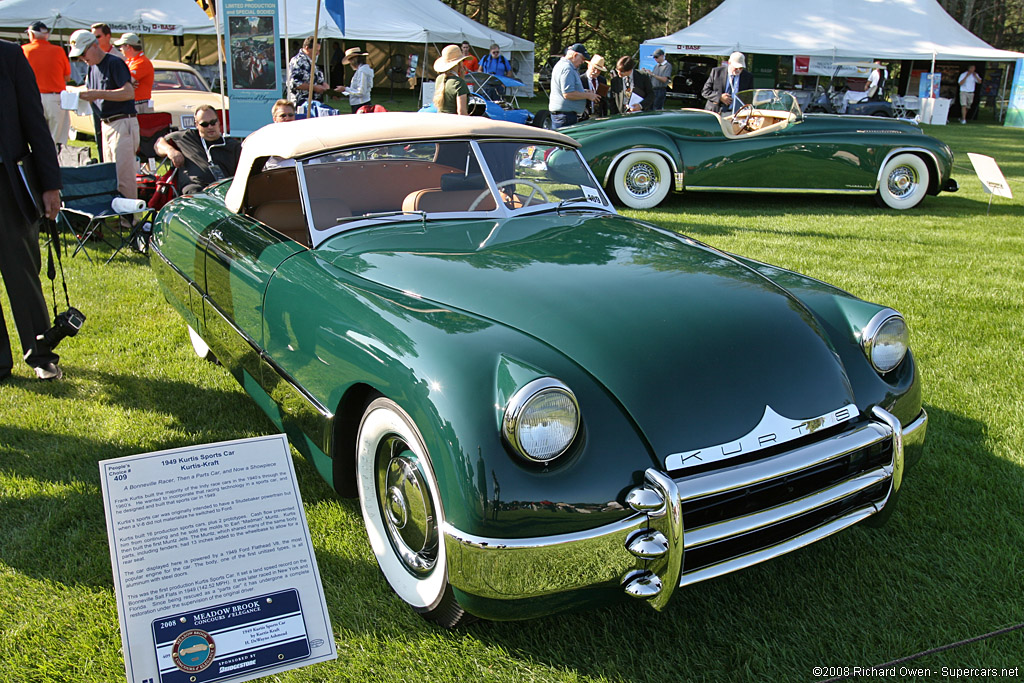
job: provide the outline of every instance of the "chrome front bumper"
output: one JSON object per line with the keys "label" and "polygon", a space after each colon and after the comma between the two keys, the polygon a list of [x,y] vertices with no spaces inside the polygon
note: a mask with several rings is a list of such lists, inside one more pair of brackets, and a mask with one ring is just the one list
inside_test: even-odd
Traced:
{"label": "chrome front bumper", "polygon": [[[636,513],[611,525],[572,534],[520,539],[481,538],[447,525],[444,529],[450,583],[463,592],[483,598],[506,600],[551,596],[578,589],[619,584],[628,595],[646,600],[658,610],[666,606],[675,588],[719,576],[801,548],[880,512],[901,486],[906,450],[922,447],[928,420],[925,412],[903,429],[895,416],[876,407],[870,420],[853,429],[812,444],[760,460],[675,479],[653,468],[646,470],[644,484],[632,490],[625,501]],[[884,446],[886,461],[782,504],[688,528],[688,506],[707,507],[706,501],[738,496],[821,469]]]}

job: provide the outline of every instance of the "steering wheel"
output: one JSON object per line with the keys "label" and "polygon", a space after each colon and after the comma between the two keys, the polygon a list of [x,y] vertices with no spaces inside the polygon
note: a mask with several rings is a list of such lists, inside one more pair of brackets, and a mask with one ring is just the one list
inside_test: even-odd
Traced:
{"label": "steering wheel", "polygon": [[733,124],[741,124],[739,133],[749,129],[750,121],[754,108],[752,104],[744,104],[741,108],[733,117]]}
{"label": "steering wheel", "polygon": [[[528,186],[532,189],[530,193],[523,201],[523,206],[529,206],[539,191],[545,202],[551,202],[550,198],[543,189],[533,181],[525,179],[509,179],[495,183],[498,189],[510,185],[523,184]],[[490,190],[486,189],[471,203],[467,211],[473,211],[486,197],[490,196]]]}

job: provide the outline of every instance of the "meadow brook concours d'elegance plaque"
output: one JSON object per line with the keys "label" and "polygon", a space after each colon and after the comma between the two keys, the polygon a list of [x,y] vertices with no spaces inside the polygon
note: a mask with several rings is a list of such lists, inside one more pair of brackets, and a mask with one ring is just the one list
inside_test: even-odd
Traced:
{"label": "meadow brook concours d'elegance plaque", "polygon": [[102,461],[99,465],[127,679],[131,683],[204,683],[212,681],[243,681],[337,657],[320,577],[285,435],[276,435],[155,452]]}

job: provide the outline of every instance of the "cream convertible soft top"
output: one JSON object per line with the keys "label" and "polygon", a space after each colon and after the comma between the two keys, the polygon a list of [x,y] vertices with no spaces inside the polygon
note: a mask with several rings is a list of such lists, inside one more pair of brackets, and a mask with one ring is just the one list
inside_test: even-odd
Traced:
{"label": "cream convertible soft top", "polygon": [[245,186],[256,159],[273,156],[289,159],[354,145],[382,144],[406,141],[426,141],[455,138],[484,138],[519,139],[549,141],[578,148],[579,143],[563,134],[553,131],[479,117],[470,117],[447,114],[395,112],[361,115],[331,116],[268,125],[254,132],[245,140],[233,183],[225,197],[226,208],[236,213],[240,210],[245,194]]}

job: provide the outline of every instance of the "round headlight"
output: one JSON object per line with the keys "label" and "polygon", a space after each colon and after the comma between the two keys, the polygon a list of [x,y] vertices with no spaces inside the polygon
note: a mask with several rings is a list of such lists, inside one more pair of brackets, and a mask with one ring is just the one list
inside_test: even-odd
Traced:
{"label": "round headlight", "polygon": [[526,384],[510,399],[503,421],[504,436],[516,451],[526,459],[537,462],[549,462],[565,452],[574,440],[579,427],[580,420],[578,404],[572,392],[561,382],[553,378],[542,378]]}
{"label": "round headlight", "polygon": [[864,329],[862,344],[866,355],[877,371],[884,374],[896,368],[906,355],[908,348],[908,329],[905,321],[899,313],[891,309],[884,309],[875,315]]}

